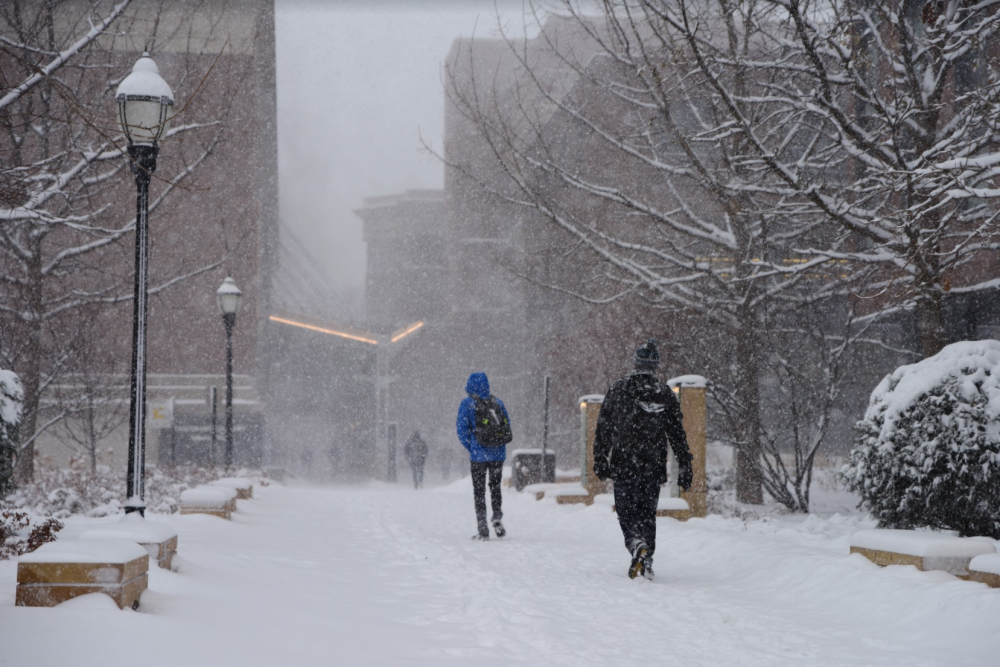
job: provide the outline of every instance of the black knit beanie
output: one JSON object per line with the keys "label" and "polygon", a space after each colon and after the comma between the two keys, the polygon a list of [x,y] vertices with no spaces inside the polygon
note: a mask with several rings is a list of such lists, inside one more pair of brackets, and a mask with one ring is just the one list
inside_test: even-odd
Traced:
{"label": "black knit beanie", "polygon": [[659,364],[658,340],[652,337],[643,345],[636,349],[633,358],[635,364],[635,368],[639,370],[655,370]]}

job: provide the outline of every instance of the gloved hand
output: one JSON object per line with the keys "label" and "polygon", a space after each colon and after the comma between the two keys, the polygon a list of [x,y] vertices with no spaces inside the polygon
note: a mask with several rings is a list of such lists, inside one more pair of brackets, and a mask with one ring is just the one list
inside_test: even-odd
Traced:
{"label": "gloved hand", "polygon": [[689,491],[693,481],[693,472],[690,460],[680,464],[678,470],[678,485],[685,491]]}

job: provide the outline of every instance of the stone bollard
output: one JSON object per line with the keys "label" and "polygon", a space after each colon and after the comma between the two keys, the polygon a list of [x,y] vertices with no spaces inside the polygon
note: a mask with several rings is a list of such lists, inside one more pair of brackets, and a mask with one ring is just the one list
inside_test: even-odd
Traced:
{"label": "stone bollard", "polygon": [[692,467],[693,477],[690,491],[680,491],[680,497],[687,501],[692,517],[707,517],[707,485],[706,462],[707,428],[707,382],[704,377],[696,375],[686,375],[669,380],[668,385],[678,393],[683,415],[683,423],[690,452],[692,456]]}

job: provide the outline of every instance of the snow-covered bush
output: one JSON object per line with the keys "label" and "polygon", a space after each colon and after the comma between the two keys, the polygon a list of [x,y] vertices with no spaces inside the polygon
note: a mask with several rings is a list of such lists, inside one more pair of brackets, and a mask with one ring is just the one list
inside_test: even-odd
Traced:
{"label": "snow-covered bush", "polygon": [[[33,481],[18,488],[3,501],[4,506],[27,510],[34,515],[64,519],[75,514],[97,517],[120,514],[126,486],[126,472],[123,466],[112,470],[103,464],[95,471],[90,470],[89,461],[84,458],[74,458],[68,468],[55,469],[43,467],[36,468]],[[147,464],[146,469],[146,489],[145,498],[148,510],[155,513],[172,513],[179,510],[179,499],[181,492],[223,477],[237,476],[259,478],[261,474],[248,470],[191,466],[161,467]]]}
{"label": "snow-covered bush", "polygon": [[859,507],[872,513],[882,527],[909,528],[920,526],[957,530],[963,535],[986,535],[1000,539],[1000,341],[987,341],[952,343],[936,355],[915,364],[900,367],[874,389],[865,418],[857,424],[856,444],[842,473],[849,488],[862,496]]}
{"label": "snow-covered bush", "polygon": [[59,521],[52,518],[45,519],[33,518],[26,512],[11,510],[1,510],[0,515],[0,561],[32,552],[45,543],[55,541],[55,534],[65,526]]}
{"label": "snow-covered bush", "polygon": [[18,432],[22,414],[23,390],[18,376],[10,370],[0,370],[0,498],[4,497],[14,489],[14,464],[16,457],[18,441]]}

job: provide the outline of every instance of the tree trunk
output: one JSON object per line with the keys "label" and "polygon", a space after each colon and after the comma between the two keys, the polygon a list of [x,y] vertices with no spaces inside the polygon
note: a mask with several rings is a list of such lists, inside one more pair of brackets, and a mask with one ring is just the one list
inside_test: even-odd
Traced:
{"label": "tree trunk", "polygon": [[736,390],[739,403],[737,416],[735,461],[736,475],[736,498],[738,502],[752,504],[763,504],[762,482],[759,459],[760,452],[759,369],[759,352],[756,337],[755,324],[749,312],[744,312],[740,319],[740,329],[737,333],[737,360],[738,374]]}
{"label": "tree trunk", "polygon": [[947,343],[944,318],[943,298],[940,290],[933,290],[926,293],[918,303],[916,310],[917,322],[919,337],[920,351],[924,358],[937,354]]}
{"label": "tree trunk", "polygon": [[17,370],[22,382],[24,393],[23,418],[20,428],[21,437],[31,439],[30,443],[20,448],[16,465],[16,480],[18,484],[27,484],[33,482],[34,470],[34,449],[40,399],[41,374],[42,299],[41,249],[38,242],[28,265],[30,288],[28,312],[30,318],[27,329],[28,343],[24,353],[25,365]]}

